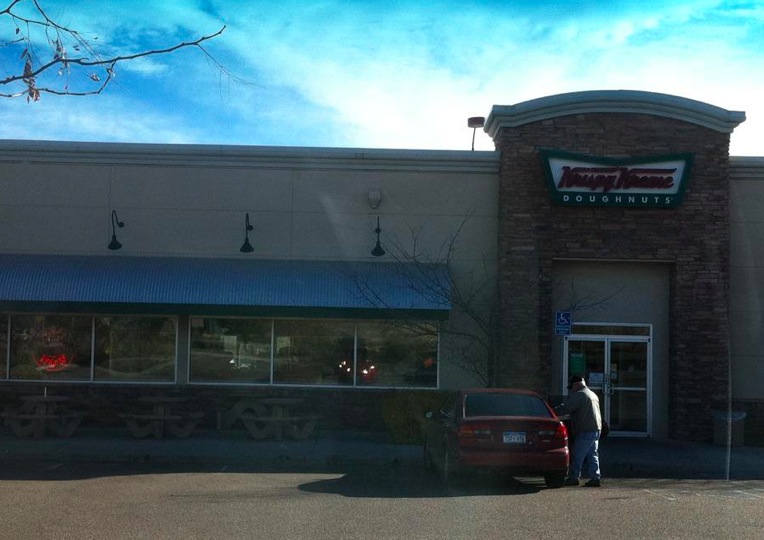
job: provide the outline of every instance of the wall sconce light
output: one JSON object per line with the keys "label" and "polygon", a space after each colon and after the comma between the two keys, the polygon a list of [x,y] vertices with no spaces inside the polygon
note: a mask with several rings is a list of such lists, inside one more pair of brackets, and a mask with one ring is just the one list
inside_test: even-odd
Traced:
{"label": "wall sconce light", "polygon": [[381,201],[382,196],[380,191],[376,190],[371,190],[368,194],[368,200],[369,204],[372,209],[377,209]]}
{"label": "wall sconce light", "polygon": [[473,129],[472,146],[472,151],[474,151],[476,129],[484,127],[485,123],[485,117],[469,117],[467,123],[468,123],[468,127]]}
{"label": "wall sconce light", "polygon": [[111,216],[112,234],[112,238],[110,242],[107,246],[109,250],[117,250],[121,249],[122,245],[117,239],[116,234],[116,227],[123,228],[124,226],[124,222],[119,221],[117,215],[116,210],[112,210]]}
{"label": "wall sconce light", "polygon": [[250,222],[249,213],[246,213],[245,224],[245,240],[243,244],[239,250],[243,253],[250,253],[254,250],[249,240],[248,233],[254,229]]}
{"label": "wall sconce light", "polygon": [[376,235],[376,244],[374,248],[371,252],[371,255],[378,257],[385,255],[385,250],[381,247],[380,240],[380,236],[381,230],[379,224],[379,217],[377,217],[377,226],[374,231]]}

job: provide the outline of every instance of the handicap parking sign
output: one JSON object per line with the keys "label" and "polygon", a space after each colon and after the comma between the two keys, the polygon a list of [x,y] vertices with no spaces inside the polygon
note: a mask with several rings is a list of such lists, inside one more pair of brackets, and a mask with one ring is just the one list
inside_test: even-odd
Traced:
{"label": "handicap parking sign", "polygon": [[555,335],[570,335],[572,330],[572,312],[568,311],[557,311],[555,318]]}

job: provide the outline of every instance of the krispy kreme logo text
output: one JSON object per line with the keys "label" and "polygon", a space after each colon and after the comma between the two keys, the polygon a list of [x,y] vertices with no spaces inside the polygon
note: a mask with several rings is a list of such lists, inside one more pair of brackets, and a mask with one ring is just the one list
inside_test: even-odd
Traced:
{"label": "krispy kreme logo text", "polygon": [[542,159],[548,179],[548,184],[556,203],[568,205],[580,205],[662,207],[674,207],[680,204],[692,158],[689,154],[634,159],[598,158],[547,150],[542,152]]}
{"label": "krispy kreme logo text", "polygon": [[562,169],[562,177],[557,187],[561,189],[568,188],[583,188],[592,191],[600,190],[605,193],[615,190],[628,190],[637,188],[659,190],[671,189],[674,185],[674,175],[677,169],[673,168],[660,169],[656,168],[633,168],[621,167],[617,168],[609,167],[573,167],[565,165]]}

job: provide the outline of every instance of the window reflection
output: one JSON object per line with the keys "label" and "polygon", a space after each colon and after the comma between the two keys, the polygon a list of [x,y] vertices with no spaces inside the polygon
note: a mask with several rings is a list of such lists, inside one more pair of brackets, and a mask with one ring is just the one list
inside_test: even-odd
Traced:
{"label": "window reflection", "polygon": [[354,324],[350,322],[327,320],[323,321],[305,320],[281,320],[274,323],[275,334],[274,383],[325,384],[353,385],[354,373]]}
{"label": "window reflection", "polygon": [[[358,324],[359,358],[359,368],[358,385],[437,387],[437,326],[433,323],[406,324],[398,322],[376,322],[362,322]],[[369,376],[363,371],[374,365],[373,376]]]}
{"label": "window reflection", "polygon": [[260,383],[270,383],[271,343],[271,320],[223,318],[191,318],[191,331],[190,378],[192,382],[234,381]]}
{"label": "window reflection", "polygon": [[[438,384],[438,328],[435,322],[361,321],[326,319],[293,319],[219,318],[191,317],[190,322],[189,381],[206,383],[237,382],[255,384],[281,384],[436,388]],[[0,347],[11,355],[0,355],[0,378],[20,379],[175,382],[176,375],[178,320],[168,316],[105,316],[53,314],[19,314],[5,317],[0,325]]]}
{"label": "window reflection", "polygon": [[96,338],[94,359],[95,363],[94,376],[95,380],[130,380],[171,382],[175,380],[176,334],[176,319],[168,317],[112,316],[112,317],[95,317]]}
{"label": "window reflection", "polygon": [[436,388],[438,383],[437,347],[438,326],[431,322],[421,322],[414,324],[384,321],[308,320],[295,319],[274,321],[254,319],[192,318],[191,323],[191,382],[220,382],[233,381],[282,384]]}
{"label": "window reflection", "polygon": [[90,380],[91,345],[91,317],[74,315],[15,315],[11,317],[10,377],[16,379],[39,379]]}

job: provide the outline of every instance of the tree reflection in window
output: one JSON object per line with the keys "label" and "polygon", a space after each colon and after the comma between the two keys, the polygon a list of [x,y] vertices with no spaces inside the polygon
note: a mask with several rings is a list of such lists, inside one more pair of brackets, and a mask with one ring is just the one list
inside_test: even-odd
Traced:
{"label": "tree reflection in window", "polygon": [[294,384],[329,384],[352,385],[354,374],[354,326],[352,322],[328,320],[280,320],[275,322],[274,382]]}
{"label": "tree reflection in window", "polygon": [[191,318],[191,331],[190,378],[191,382],[216,382],[233,381],[257,383],[269,383],[271,367],[271,320],[227,318]]}

